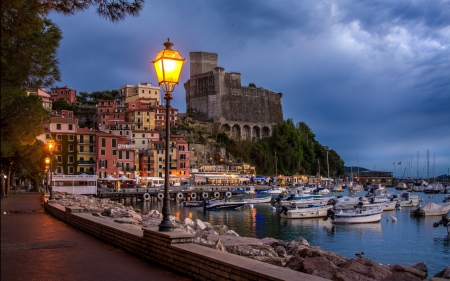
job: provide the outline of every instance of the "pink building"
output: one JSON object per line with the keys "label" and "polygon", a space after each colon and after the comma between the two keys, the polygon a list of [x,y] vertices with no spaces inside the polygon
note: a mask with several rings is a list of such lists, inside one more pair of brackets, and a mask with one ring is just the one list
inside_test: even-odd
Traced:
{"label": "pink building", "polygon": [[69,105],[73,105],[71,104],[76,101],[76,90],[74,90],[66,86],[62,87],[59,87],[51,88],[50,92],[51,96],[52,102],[54,102],[60,99],[65,99]]}
{"label": "pink building", "polygon": [[110,175],[117,178],[119,175],[116,164],[117,164],[118,146],[118,141],[119,137],[112,134],[107,133],[98,131],[96,141],[97,152],[96,173],[101,179]]}
{"label": "pink building", "polygon": [[37,89],[27,89],[26,91],[28,95],[31,94],[35,94],[39,96],[42,100],[42,103],[43,107],[49,111],[53,110],[52,109],[52,103],[51,96],[49,93],[48,94],[44,88],[41,88]]}

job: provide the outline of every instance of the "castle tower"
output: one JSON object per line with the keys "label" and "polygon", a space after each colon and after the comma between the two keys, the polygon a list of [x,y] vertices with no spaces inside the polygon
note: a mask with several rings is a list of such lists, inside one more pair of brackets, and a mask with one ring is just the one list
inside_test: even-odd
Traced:
{"label": "castle tower", "polygon": [[218,54],[214,53],[200,52],[191,52],[189,53],[190,59],[190,77],[200,74],[209,72],[214,70],[215,67],[217,67],[218,58]]}

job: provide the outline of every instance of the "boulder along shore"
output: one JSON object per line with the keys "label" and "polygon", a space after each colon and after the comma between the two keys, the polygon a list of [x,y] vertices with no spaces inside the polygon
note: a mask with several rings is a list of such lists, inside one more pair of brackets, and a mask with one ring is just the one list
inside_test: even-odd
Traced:
{"label": "boulder along shore", "polygon": [[[407,266],[395,264],[391,265],[382,265],[360,255],[360,257],[350,259],[334,253],[322,250],[316,246],[311,246],[304,238],[300,237],[293,241],[287,242],[272,238],[259,239],[239,236],[235,231],[231,230],[225,225],[212,225],[199,219],[193,220],[187,218],[182,222],[172,215],[170,219],[175,227],[174,231],[184,231],[196,235],[193,243],[264,262],[332,280],[347,281],[359,280],[364,281],[412,281],[427,280],[428,275],[428,270],[425,262],[418,262]],[[103,198],[96,198],[92,196],[76,195],[66,193],[54,192],[54,202],[62,206],[77,206],[83,208],[85,212],[90,213],[94,216],[113,221],[134,228],[158,227],[162,219],[162,215],[156,209],[144,214],[132,207]],[[450,266],[448,266],[428,280],[436,281],[450,279]]]}

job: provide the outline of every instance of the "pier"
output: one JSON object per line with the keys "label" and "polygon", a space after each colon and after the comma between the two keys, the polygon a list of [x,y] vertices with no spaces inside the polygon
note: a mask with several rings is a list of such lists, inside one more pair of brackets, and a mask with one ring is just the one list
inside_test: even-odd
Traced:
{"label": "pier", "polygon": [[[243,186],[228,185],[224,186],[220,185],[203,185],[201,186],[192,186],[188,187],[184,186],[170,186],[169,192],[170,200],[184,200],[193,201],[205,199],[223,199],[227,197],[231,197],[231,191],[242,187]],[[97,198],[107,198],[112,200],[129,199],[138,201],[151,201],[162,200],[164,197],[164,187],[159,188],[123,188],[118,190],[113,188],[97,188]],[[270,188],[269,186],[260,186],[264,189]]]}

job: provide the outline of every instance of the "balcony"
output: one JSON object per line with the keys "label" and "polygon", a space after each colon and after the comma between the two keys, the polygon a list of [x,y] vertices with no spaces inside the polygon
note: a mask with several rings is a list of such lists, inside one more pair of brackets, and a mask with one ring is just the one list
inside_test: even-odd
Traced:
{"label": "balcony", "polygon": [[119,144],[117,145],[118,149],[134,149],[134,145],[132,144]]}
{"label": "balcony", "polygon": [[94,165],[95,163],[95,161],[93,160],[87,160],[89,161],[83,160],[79,160],[78,163],[78,165]]}

